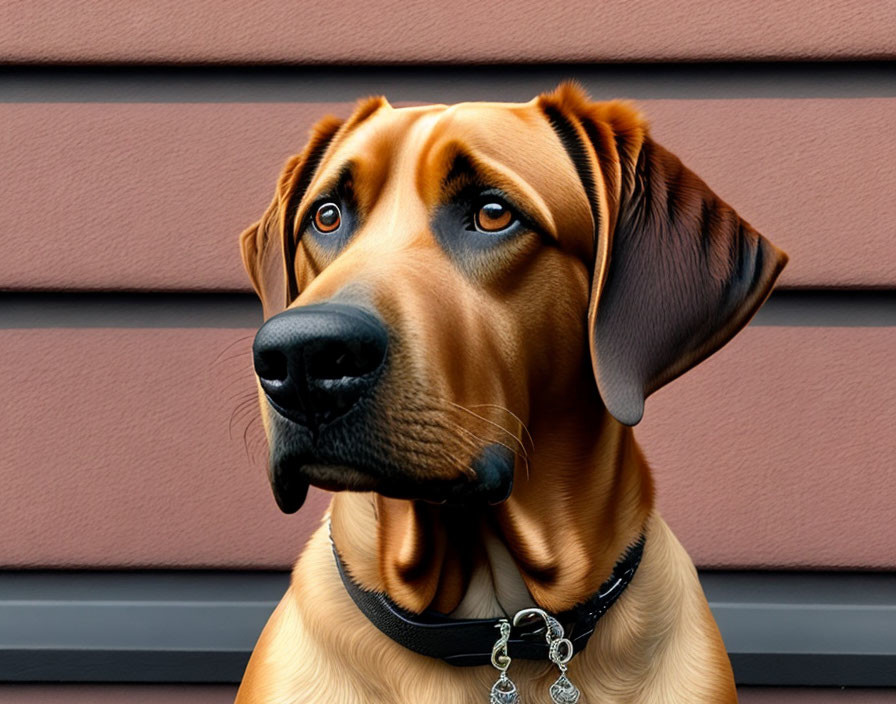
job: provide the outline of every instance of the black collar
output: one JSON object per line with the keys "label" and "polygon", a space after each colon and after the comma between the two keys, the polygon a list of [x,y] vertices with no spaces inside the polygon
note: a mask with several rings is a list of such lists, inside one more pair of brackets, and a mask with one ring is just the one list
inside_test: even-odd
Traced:
{"label": "black collar", "polygon": [[[490,664],[493,646],[497,640],[499,619],[454,619],[432,611],[414,614],[394,603],[386,594],[365,590],[350,578],[334,544],[333,553],[338,570],[347,591],[356,605],[372,624],[399,644],[419,654],[437,658],[455,666],[476,666]],[[645,540],[643,533],[636,543],[629,547],[614,567],[610,576],[588,600],[554,617],[560,622],[576,653],[584,649],[598,622],[631,582],[642,557]],[[548,648],[545,637],[545,624],[536,624],[514,627],[508,644],[510,657],[534,660],[547,660]]]}

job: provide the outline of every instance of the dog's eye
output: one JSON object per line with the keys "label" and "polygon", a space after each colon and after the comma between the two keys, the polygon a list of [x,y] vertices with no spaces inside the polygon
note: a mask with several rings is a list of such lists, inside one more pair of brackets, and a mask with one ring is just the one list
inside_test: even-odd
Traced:
{"label": "dog's eye", "polygon": [[514,217],[510,208],[506,205],[498,201],[490,201],[481,205],[475,215],[474,222],[477,230],[487,233],[495,233],[506,229],[514,222]]}
{"label": "dog's eye", "polygon": [[313,224],[316,230],[323,234],[328,234],[333,232],[338,229],[341,223],[341,212],[338,206],[332,202],[326,202],[319,206],[315,212],[313,219]]}

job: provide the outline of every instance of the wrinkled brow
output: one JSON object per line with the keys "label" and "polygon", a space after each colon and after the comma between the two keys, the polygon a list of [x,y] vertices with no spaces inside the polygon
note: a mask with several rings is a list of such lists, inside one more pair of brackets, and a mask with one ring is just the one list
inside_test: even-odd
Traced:
{"label": "wrinkled brow", "polygon": [[417,181],[418,189],[426,202],[435,203],[442,202],[456,195],[461,187],[472,185],[484,188],[495,188],[505,193],[512,204],[534,221],[542,233],[555,241],[558,236],[555,220],[543,198],[532,186],[509,166],[487,156],[475,154],[460,143],[451,142],[421,164]]}
{"label": "wrinkled brow", "polygon": [[[360,101],[351,116],[339,126],[330,136],[316,157],[300,200],[294,206],[298,212],[307,208],[307,197],[313,191],[318,193],[334,187],[333,183],[339,181],[346,169],[357,170],[355,165],[347,162],[335,170],[327,166],[328,162],[345,140],[382,108],[389,105],[383,96],[373,96]],[[323,188],[318,184],[325,171],[336,176],[327,176]],[[294,215],[291,219],[293,223],[299,222]]]}

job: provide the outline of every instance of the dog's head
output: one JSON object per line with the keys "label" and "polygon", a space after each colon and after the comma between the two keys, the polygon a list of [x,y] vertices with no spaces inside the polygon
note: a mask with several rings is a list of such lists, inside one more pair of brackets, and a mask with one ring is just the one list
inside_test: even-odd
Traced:
{"label": "dog's head", "polygon": [[267,213],[241,236],[243,259],[267,318],[254,340],[254,359],[270,452],[271,481],[280,507],[289,513],[302,505],[309,483],[331,489],[373,490],[394,497],[456,502],[500,502],[509,494],[526,442],[524,424],[573,404],[594,403],[628,426],[641,420],[645,397],[723,346],[760,307],[787,259],[666,150],[651,140],[643,117],[625,103],[593,103],[569,83],[526,104],[472,103],[393,109],[383,98],[364,101],[347,121],[328,118],[317,124],[305,149],[287,163]]}

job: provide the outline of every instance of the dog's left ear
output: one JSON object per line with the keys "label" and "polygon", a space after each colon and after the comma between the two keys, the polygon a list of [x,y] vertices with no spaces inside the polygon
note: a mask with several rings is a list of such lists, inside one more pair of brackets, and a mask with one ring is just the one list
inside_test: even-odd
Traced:
{"label": "dog's left ear", "polygon": [[595,263],[588,320],[593,371],[602,398],[609,412],[619,421],[630,426],[640,422],[646,397],[719,349],[744,327],[768,296],[775,281],[789,257],[765,239],[673,155],[650,138],[645,120],[624,102],[592,103],[575,85],[565,84],[552,94],[540,97],[540,104],[577,167],[590,199],[595,222]]}

